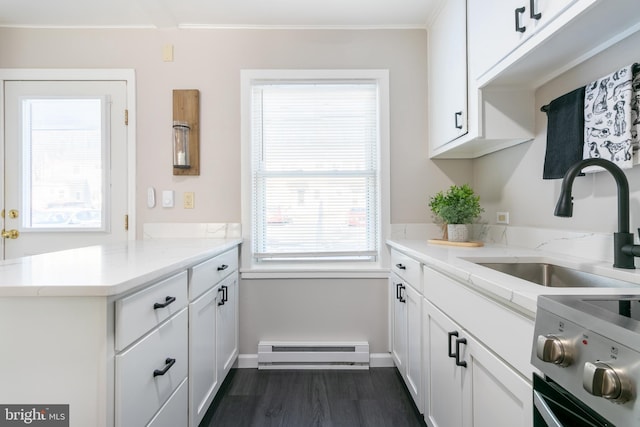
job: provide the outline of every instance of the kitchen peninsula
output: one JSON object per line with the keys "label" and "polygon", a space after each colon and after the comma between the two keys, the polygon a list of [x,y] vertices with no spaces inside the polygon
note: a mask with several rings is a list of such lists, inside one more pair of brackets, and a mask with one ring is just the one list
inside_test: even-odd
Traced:
{"label": "kitchen peninsula", "polygon": [[[238,249],[241,239],[157,239],[83,248],[32,256],[0,262],[0,375],[2,382],[0,397],[1,404],[69,405],[70,426],[152,425],[156,426],[187,425],[186,413],[195,425],[204,414],[226,374],[237,357],[238,309]],[[196,371],[198,381],[187,381],[187,377]],[[198,352],[190,352],[189,347],[198,345]]]}

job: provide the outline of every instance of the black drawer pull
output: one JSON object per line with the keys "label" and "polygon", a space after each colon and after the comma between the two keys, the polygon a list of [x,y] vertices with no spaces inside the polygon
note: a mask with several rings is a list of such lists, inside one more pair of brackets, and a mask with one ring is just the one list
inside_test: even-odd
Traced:
{"label": "black drawer pull", "polygon": [[455,362],[457,366],[465,367],[466,369],[467,365],[467,361],[461,361],[460,358],[460,345],[463,344],[467,345],[467,340],[464,338],[459,338],[457,339],[456,340],[456,349]]}
{"label": "black drawer pull", "polygon": [[530,0],[530,17],[537,20],[541,19],[542,14],[540,12],[536,13],[535,10],[535,0]]}
{"label": "black drawer pull", "polygon": [[515,31],[523,33],[525,32],[526,28],[525,26],[521,26],[520,21],[520,19],[522,15],[525,11],[525,7],[515,8]]}
{"label": "black drawer pull", "polygon": [[161,370],[156,369],[153,373],[153,377],[165,375],[171,367],[175,364],[176,360],[177,359],[171,358],[166,358],[165,362],[166,366]]}
{"label": "black drawer pull", "polygon": [[166,307],[175,301],[176,301],[176,298],[171,296],[167,296],[164,303],[154,303],[153,309],[154,307],[154,311],[155,309],[164,308]]}
{"label": "black drawer pull", "polygon": [[217,271],[221,271],[225,270],[230,266],[223,264],[221,266],[217,267]]}
{"label": "black drawer pull", "polygon": [[461,120],[463,112],[461,111],[457,112],[456,111],[454,116],[455,118],[455,128],[457,129],[461,129],[463,128],[463,124],[458,121],[459,117]]}
{"label": "black drawer pull", "polygon": [[452,331],[454,332],[448,332],[448,356],[452,358],[456,358],[457,356],[458,355],[452,352],[451,337],[453,336],[458,337],[459,335],[457,331]]}
{"label": "black drawer pull", "polygon": [[397,268],[401,270],[406,270],[406,266],[402,265],[404,264],[399,263],[397,265],[396,263],[396,268]]}

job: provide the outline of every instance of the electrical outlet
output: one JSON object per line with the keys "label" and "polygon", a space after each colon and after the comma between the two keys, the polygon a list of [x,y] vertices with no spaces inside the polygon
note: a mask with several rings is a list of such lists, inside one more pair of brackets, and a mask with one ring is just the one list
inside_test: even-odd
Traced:
{"label": "electrical outlet", "polygon": [[497,212],[496,217],[496,223],[499,224],[503,224],[508,225],[509,223],[509,212]]}
{"label": "electrical outlet", "polygon": [[173,62],[174,58],[174,48],[172,44],[167,44],[162,47],[162,60],[165,62]]}
{"label": "electrical outlet", "polygon": [[185,209],[193,209],[194,207],[194,192],[185,192],[183,198],[183,204]]}

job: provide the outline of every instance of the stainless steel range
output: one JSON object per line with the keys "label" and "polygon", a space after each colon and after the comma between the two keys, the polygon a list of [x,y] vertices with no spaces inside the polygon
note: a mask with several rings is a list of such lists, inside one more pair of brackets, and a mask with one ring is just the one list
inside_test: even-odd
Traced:
{"label": "stainless steel range", "polygon": [[532,364],[544,374],[544,378],[534,375],[534,426],[612,426],[623,427],[640,426],[640,406],[638,395],[640,384],[640,296],[542,296],[538,298],[532,354]]}

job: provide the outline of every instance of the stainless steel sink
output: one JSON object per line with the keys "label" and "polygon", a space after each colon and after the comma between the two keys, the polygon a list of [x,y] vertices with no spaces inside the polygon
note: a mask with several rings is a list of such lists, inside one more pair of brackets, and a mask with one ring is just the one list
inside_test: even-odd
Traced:
{"label": "stainless steel sink", "polygon": [[548,263],[532,262],[520,262],[516,263],[500,262],[476,262],[476,264],[546,287],[595,287],[600,288],[604,287],[613,288],[636,287],[640,286],[634,283],[582,271],[566,267]]}

